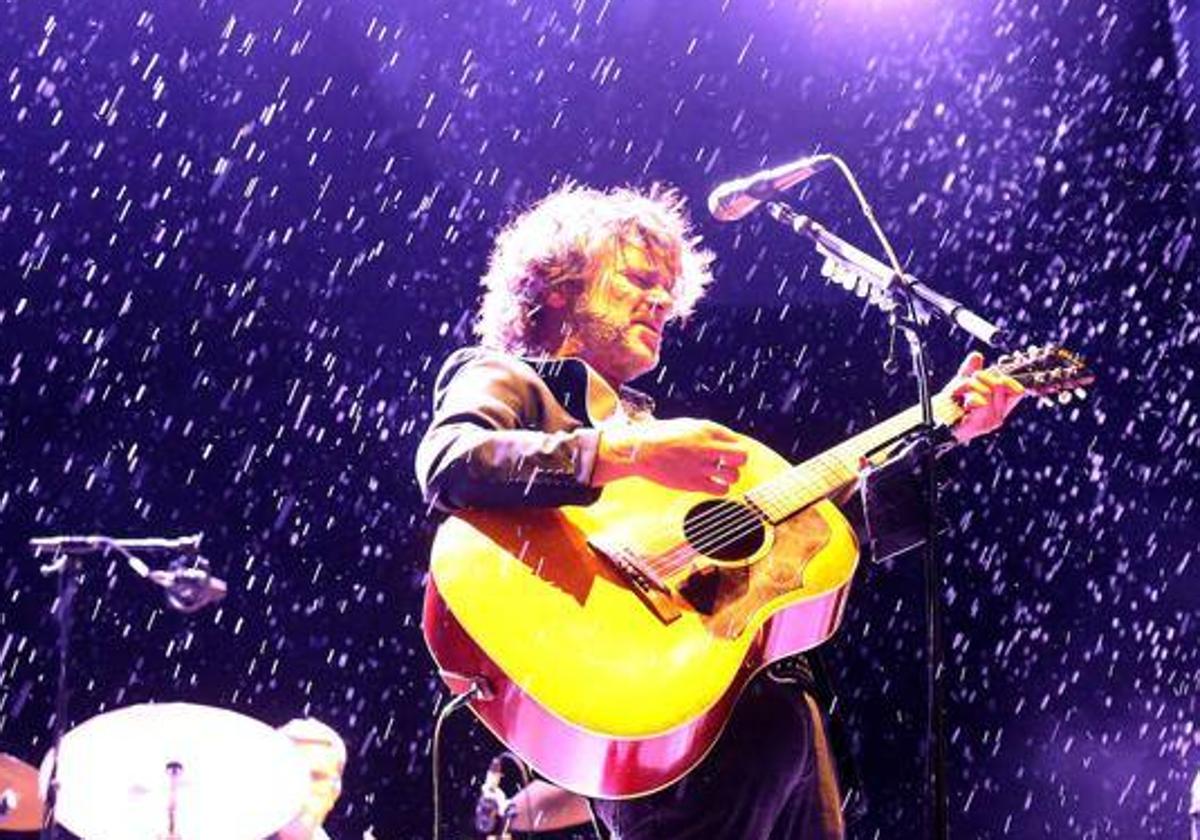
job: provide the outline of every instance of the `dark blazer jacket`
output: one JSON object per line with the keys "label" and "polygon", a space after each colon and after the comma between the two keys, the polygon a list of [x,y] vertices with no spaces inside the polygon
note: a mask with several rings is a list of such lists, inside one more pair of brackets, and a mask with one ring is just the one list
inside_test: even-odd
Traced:
{"label": "dark blazer jacket", "polygon": [[[600,488],[590,487],[601,432],[592,426],[587,413],[588,368],[578,359],[524,359],[486,348],[470,347],[455,352],[445,362],[435,383],[433,419],[416,452],[416,474],[426,501],[444,512],[474,507],[589,505],[600,497]],[[626,413],[635,419],[649,416],[652,406],[648,397],[625,387],[619,395]]]}

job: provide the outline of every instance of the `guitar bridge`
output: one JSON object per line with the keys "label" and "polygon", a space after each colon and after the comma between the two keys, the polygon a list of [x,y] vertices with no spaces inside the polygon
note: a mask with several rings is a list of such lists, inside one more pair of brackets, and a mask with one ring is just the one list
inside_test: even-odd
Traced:
{"label": "guitar bridge", "polygon": [[600,541],[592,540],[589,544],[615,568],[630,587],[656,615],[663,623],[668,624],[679,618],[681,612],[674,600],[674,594],[670,587],[656,574],[645,566],[636,553],[627,547],[616,544],[607,545]]}

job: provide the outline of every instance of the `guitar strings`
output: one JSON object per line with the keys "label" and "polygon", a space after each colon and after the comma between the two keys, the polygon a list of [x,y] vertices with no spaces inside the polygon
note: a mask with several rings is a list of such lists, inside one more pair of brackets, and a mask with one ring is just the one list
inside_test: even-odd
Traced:
{"label": "guitar strings", "polygon": [[[764,524],[754,511],[769,514],[764,507],[782,502],[787,503],[790,491],[783,485],[778,489],[771,488],[778,479],[767,482],[740,496],[754,506],[747,518],[747,509],[736,504],[720,507],[712,513],[696,518],[704,524],[689,540],[647,561],[650,570],[657,574],[669,575],[681,569],[702,552],[695,548],[695,543],[711,539],[717,534],[721,540],[708,549],[710,553],[715,553],[752,533]],[[827,478],[833,478],[835,486],[844,486],[845,482],[840,480],[839,470],[844,470],[840,462],[826,453],[810,459],[799,467],[804,472],[824,472]],[[934,409],[952,409],[956,414],[963,409],[950,395],[940,394],[934,397]],[[1015,372],[1016,365],[996,365],[989,369],[1022,380],[1022,376]],[[803,491],[799,497],[806,496],[821,485],[816,481],[810,481],[808,486],[797,484]],[[812,504],[827,494],[818,492],[814,498],[800,505],[788,505],[798,510]],[[755,491],[762,494],[761,502],[749,498]]]}
{"label": "guitar strings", "polygon": [[[729,500],[733,503],[705,517],[704,526],[700,531],[693,533],[687,541],[646,561],[650,570],[659,575],[670,575],[681,569],[695,557],[704,552],[697,550],[694,545],[716,540],[707,553],[717,553],[765,525],[757,511],[738,505],[737,500]],[[748,497],[751,492],[763,491],[763,502],[767,506],[786,501],[789,497],[804,498],[820,488],[839,483],[844,471],[839,463],[831,467],[827,456],[818,456],[802,465],[806,473],[816,472],[825,474],[826,481],[810,480],[807,485],[797,484],[801,492],[795,494],[784,486],[777,490],[770,487],[773,482],[768,482],[741,496],[761,511],[764,505]],[[818,493],[815,498],[799,507],[805,507],[826,494]]]}
{"label": "guitar strings", "polygon": [[[691,557],[703,552],[695,550],[695,546],[714,542],[709,551],[719,551],[763,526],[763,515],[769,523],[772,507],[781,513],[790,498],[794,507],[802,507],[826,494],[821,491],[832,485],[843,485],[846,471],[836,459],[823,454],[800,466],[803,474],[824,474],[816,480],[800,481],[789,484],[776,479],[750,491],[704,518],[704,525],[689,535],[689,542],[659,556],[665,563],[651,557],[651,563],[669,574],[683,567],[676,564],[677,558],[687,556],[683,563],[689,562]],[[748,509],[739,504],[740,499],[746,500],[752,507]],[[751,498],[752,492],[759,498]],[[801,505],[798,499],[806,499]]]}
{"label": "guitar strings", "polygon": [[[649,568],[657,574],[672,574],[685,566],[694,557],[703,553],[695,548],[695,544],[717,539],[709,549],[709,553],[718,552],[763,526],[762,520],[751,512],[752,520],[748,519],[746,508],[738,506],[736,500],[729,500],[733,503],[705,517],[705,527],[691,536],[688,541],[648,560]],[[804,473],[824,473],[824,480],[810,480],[806,483],[798,483],[790,490],[784,483],[777,489],[771,487],[777,480],[770,481],[751,491],[762,494],[762,503],[750,499],[751,504],[760,509],[793,499],[802,499],[813,496],[802,504],[792,504],[799,509],[825,496],[828,492],[813,492],[824,490],[831,485],[842,486],[847,482],[842,478],[847,471],[827,455],[820,455],[800,466]],[[748,492],[740,498],[749,498]]]}
{"label": "guitar strings", "polygon": [[[778,505],[777,511],[781,514],[786,507],[800,509],[828,495],[831,486],[840,487],[853,480],[854,474],[845,469],[837,457],[828,453],[815,457],[796,468],[807,474],[823,474],[822,478],[794,482],[793,487],[774,479],[755,488],[741,497],[769,516],[769,508]],[[704,528],[690,536],[688,541],[648,560],[649,567],[657,574],[672,574],[685,566],[694,557],[702,553],[695,548],[694,544],[719,539],[708,551],[717,552],[758,529],[763,523],[757,515],[752,522],[747,518],[746,509],[739,506],[730,505],[706,516]],[[758,494],[759,499],[749,499],[750,493]]]}
{"label": "guitar strings", "polygon": [[[714,553],[730,546],[764,525],[754,509],[770,515],[766,508],[780,503],[798,509],[811,504],[827,494],[819,493],[812,499],[800,505],[788,504],[789,498],[803,498],[821,486],[820,480],[810,480],[807,485],[798,483],[791,491],[783,484],[777,489],[772,487],[779,479],[773,479],[742,495],[755,508],[749,511],[732,500],[733,504],[720,507],[711,513],[701,515],[695,520],[701,523],[700,530],[693,533],[686,542],[648,559],[647,566],[656,575],[671,575],[684,567],[695,557],[703,553],[696,548],[695,544],[717,539],[714,545],[708,548],[708,553]],[[840,462],[831,458],[828,452],[811,459],[800,466],[801,471],[823,473],[826,479],[832,478],[836,486],[844,486],[840,472],[845,472]],[[935,397],[936,408],[959,407],[952,398],[946,396],[939,399]],[[750,498],[751,493],[760,494],[760,500]],[[794,494],[794,489],[801,489],[799,494]]]}

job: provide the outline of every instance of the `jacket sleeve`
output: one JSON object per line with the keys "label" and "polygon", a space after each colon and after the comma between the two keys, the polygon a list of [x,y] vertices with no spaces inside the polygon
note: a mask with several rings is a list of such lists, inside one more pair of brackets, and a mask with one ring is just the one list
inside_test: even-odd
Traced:
{"label": "jacket sleeve", "polygon": [[426,503],[446,512],[467,508],[512,507],[549,507],[590,504],[600,497],[600,489],[589,485],[599,443],[599,430],[581,427],[545,432],[546,400],[554,399],[531,367],[517,359],[494,351],[471,348],[454,353],[443,366],[435,386],[433,419],[417,449],[416,473]]}

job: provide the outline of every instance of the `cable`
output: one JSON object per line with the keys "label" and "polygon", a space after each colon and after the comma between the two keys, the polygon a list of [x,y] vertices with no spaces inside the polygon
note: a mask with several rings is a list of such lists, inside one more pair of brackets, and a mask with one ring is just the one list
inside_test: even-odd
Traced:
{"label": "cable", "polygon": [[502,759],[506,759],[512,763],[516,768],[521,778],[523,787],[528,787],[532,781],[532,777],[528,766],[520,756],[508,750],[504,750],[498,755]]}
{"label": "cable", "polygon": [[[936,468],[932,447],[926,456],[926,480],[927,532],[924,546],[927,672],[928,693],[926,715],[926,829],[935,840],[944,840],[948,835],[945,795],[944,682],[944,649],[942,637],[940,596],[942,575],[941,560],[935,549],[938,503]],[[919,331],[920,324],[914,295],[892,246],[878,222],[870,205],[849,168],[839,157],[833,156],[834,162],[851,187],[869,224],[886,253],[898,283],[905,290],[903,301],[907,323],[900,321],[910,346],[914,375],[917,381],[924,429],[927,435],[935,428],[928,362]]]}
{"label": "cable", "polygon": [[[525,811],[532,816],[528,804],[529,795],[528,790],[532,782],[532,778],[529,768],[519,756],[508,750],[503,750],[498,757],[502,760],[506,759],[516,767],[521,779],[522,787],[517,796],[525,799]],[[511,824],[516,815],[514,807],[510,806],[502,816],[502,826],[500,834],[501,837],[507,836]],[[521,832],[527,834],[533,832]]]}
{"label": "cable", "polygon": [[440,787],[439,783],[440,747],[441,729],[444,722],[448,717],[476,696],[482,696],[485,692],[483,687],[477,682],[473,682],[471,688],[464,692],[455,696],[441,709],[436,718],[432,736],[432,770],[433,840],[439,840],[440,834]]}
{"label": "cable", "polygon": [[[498,754],[497,758],[510,761],[517,769],[520,775],[522,784],[521,791],[515,795],[513,801],[520,799],[525,799],[524,811],[529,817],[531,824],[533,819],[533,813],[529,805],[529,789],[533,781],[533,776],[527,764],[521,757],[509,750],[505,750]],[[605,836],[601,829],[590,799],[581,796],[588,812],[591,827],[596,836],[597,840],[605,840]],[[504,837],[515,813],[506,814],[504,825],[499,835]],[[537,828],[532,828],[520,833],[529,835],[538,832]]]}
{"label": "cable", "polygon": [[849,167],[842,158],[836,155],[828,155],[843,176],[857,200],[865,218],[886,254],[889,263],[900,282],[907,282],[905,274],[892,245],[876,218],[874,211]]}
{"label": "cable", "polygon": [[590,799],[586,799],[586,805],[589,815],[591,825],[597,839],[598,840],[606,840],[600,828],[599,822],[595,812],[595,810]]}

